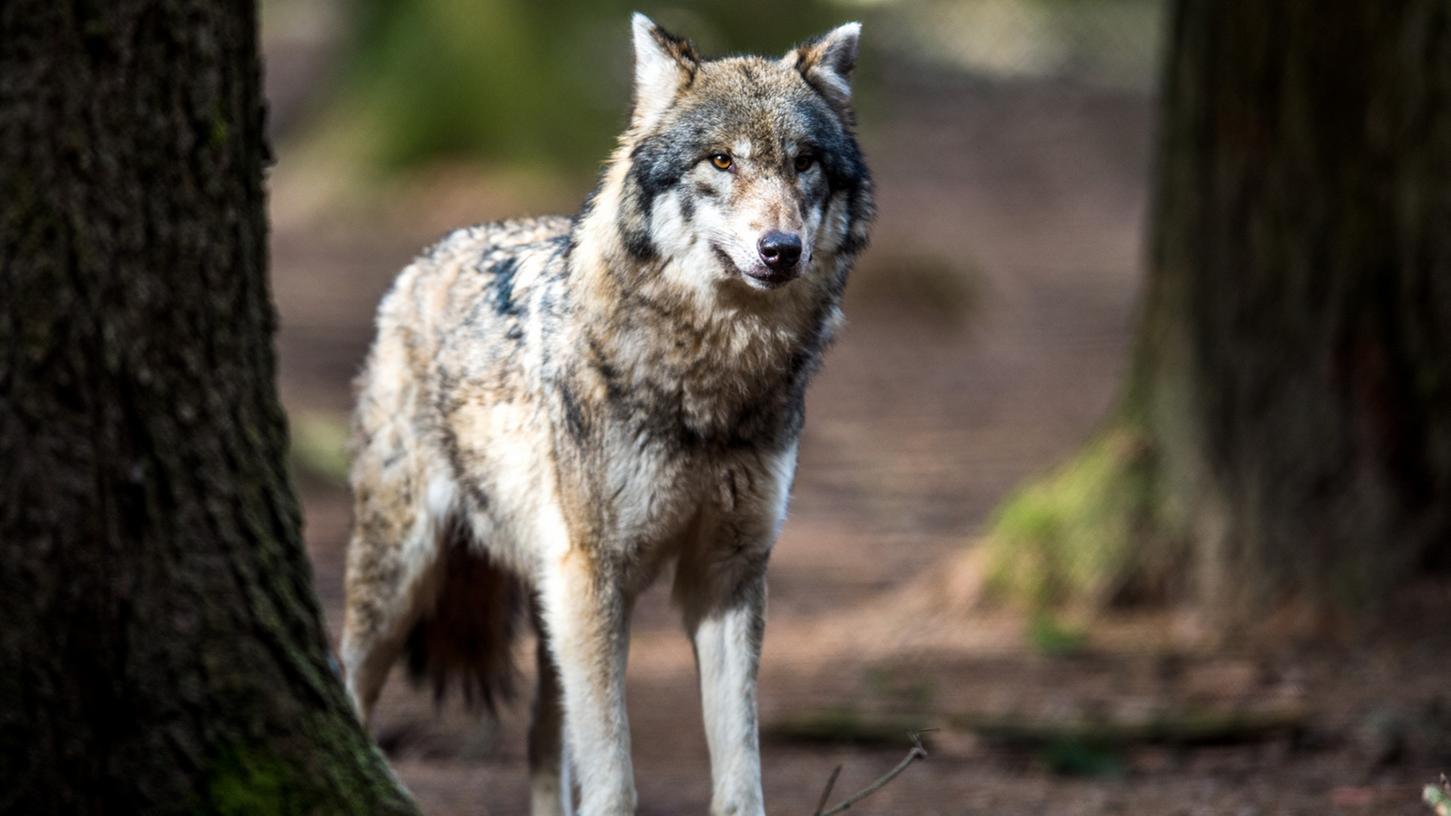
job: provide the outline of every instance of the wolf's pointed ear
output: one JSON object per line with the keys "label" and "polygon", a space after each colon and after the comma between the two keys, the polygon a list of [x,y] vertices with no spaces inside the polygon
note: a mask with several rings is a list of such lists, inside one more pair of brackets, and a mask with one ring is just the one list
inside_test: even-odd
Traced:
{"label": "wolf's pointed ear", "polygon": [[806,80],[834,105],[841,109],[849,108],[851,96],[850,78],[857,58],[861,24],[851,21],[836,28],[821,37],[797,47],[784,57],[783,62],[799,71]]}
{"label": "wolf's pointed ear", "polygon": [[669,33],[638,11],[632,18],[633,38],[635,57],[635,76],[633,122],[637,127],[650,127],[670,105],[679,89],[692,81],[699,66],[699,59],[692,45],[686,40]]}

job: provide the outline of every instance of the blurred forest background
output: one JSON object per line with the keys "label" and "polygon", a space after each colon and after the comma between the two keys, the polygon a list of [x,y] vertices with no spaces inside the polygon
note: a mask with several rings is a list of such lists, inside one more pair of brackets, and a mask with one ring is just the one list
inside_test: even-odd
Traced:
{"label": "blurred forest background", "polygon": [[[639,8],[709,53],[776,52],[848,18],[865,23],[856,81],[862,141],[880,188],[880,222],[847,296],[849,325],[812,392],[792,515],[772,563],[771,608],[762,684],[767,797],[777,812],[809,812],[832,766],[845,764],[840,791],[864,784],[899,758],[909,729],[932,728],[932,755],[865,806],[870,813],[1418,813],[1421,786],[1451,761],[1451,597],[1444,579],[1361,581],[1388,560],[1414,573],[1426,559],[1362,547],[1359,561],[1307,546],[1283,569],[1253,553],[1205,558],[1185,541],[1205,520],[1174,501],[1150,502],[1147,485],[1186,477],[1157,420],[1165,398],[1144,398],[1145,370],[1182,370],[1145,350],[1174,340],[1143,325],[1194,321],[1186,304],[1145,285],[1149,268],[1173,262],[1153,237],[1153,208],[1180,200],[1155,186],[1155,160],[1175,132],[1160,121],[1170,5],[1158,0],[847,0],[788,3],[742,0],[674,5],[510,0],[263,0],[262,32],[276,165],[270,175],[273,294],[280,310],[281,393],[291,416],[310,555],[332,635],[340,625],[342,560],[349,519],[344,445],[351,381],[370,341],[372,311],[393,276],[423,246],[454,226],[518,214],[574,211],[624,123],[630,94],[628,13]],[[522,813],[527,803],[522,709],[492,727],[409,687],[397,675],[385,693],[375,733],[426,813]],[[708,799],[707,760],[698,721],[691,656],[662,592],[652,592],[638,611],[628,682],[643,813],[697,812]],[[1323,473],[1312,492],[1329,519],[1369,518],[1379,511]],[[1294,485],[1294,478],[1269,466],[1243,478]],[[1444,551],[1444,521],[1415,519]],[[1263,502],[1265,493],[1224,496],[1222,504]],[[1295,398],[1310,417],[1316,395],[1309,386]],[[1323,94],[1349,90],[1328,71]],[[1283,427],[1246,444],[1270,448]],[[1444,482],[1431,481],[1431,504],[1444,500]],[[1254,98],[1250,82],[1219,91]]]}

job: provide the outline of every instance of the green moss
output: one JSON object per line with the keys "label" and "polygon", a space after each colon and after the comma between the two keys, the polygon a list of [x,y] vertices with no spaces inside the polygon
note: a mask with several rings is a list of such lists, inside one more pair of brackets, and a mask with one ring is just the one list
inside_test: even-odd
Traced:
{"label": "green moss", "polygon": [[214,768],[208,783],[209,811],[219,814],[243,816],[247,814],[273,814],[301,812],[291,793],[297,789],[299,780],[289,763],[267,752],[254,749],[242,749],[227,754]]}
{"label": "green moss", "polygon": [[417,814],[416,808],[390,775],[385,760],[360,729],[339,698],[335,707],[298,713],[293,734],[275,734],[263,740],[238,745],[222,752],[208,770],[201,812],[229,815],[267,816],[271,814]]}
{"label": "green moss", "polygon": [[990,526],[987,588],[993,593],[1038,609],[1077,603],[1099,606],[1129,599],[1154,588],[1166,558],[1154,495],[1155,462],[1152,451],[1137,432],[1120,427],[1096,436],[1078,455],[1054,473],[1021,489],[1002,506]]}
{"label": "green moss", "polygon": [[226,144],[229,133],[228,123],[222,116],[218,115],[212,119],[210,138],[212,145],[218,147]]}

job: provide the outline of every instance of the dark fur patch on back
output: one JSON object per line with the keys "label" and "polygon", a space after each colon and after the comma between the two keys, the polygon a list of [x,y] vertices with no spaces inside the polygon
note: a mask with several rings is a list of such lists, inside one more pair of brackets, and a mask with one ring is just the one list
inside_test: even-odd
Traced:
{"label": "dark fur patch on back", "polygon": [[435,607],[419,619],[406,640],[409,675],[415,684],[431,684],[437,701],[441,702],[456,681],[468,709],[484,708],[494,714],[499,704],[513,699],[517,678],[512,649],[527,607],[527,592],[519,579],[506,569],[492,563],[482,551],[470,547],[467,531],[452,522],[444,537],[441,581]]}
{"label": "dark fur patch on back", "polygon": [[518,261],[517,257],[510,256],[502,260],[493,267],[489,290],[495,312],[501,316],[519,316],[521,311],[513,296],[514,278]]}

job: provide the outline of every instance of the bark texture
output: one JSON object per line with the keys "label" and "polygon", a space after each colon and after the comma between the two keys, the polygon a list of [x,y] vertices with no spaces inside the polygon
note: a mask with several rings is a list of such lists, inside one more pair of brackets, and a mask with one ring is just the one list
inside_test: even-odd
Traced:
{"label": "bark texture", "polygon": [[[1243,618],[1280,599],[1299,596],[1320,606],[1364,609],[1422,567],[1445,566],[1451,537],[1451,3],[1441,0],[1326,5],[1308,0],[1179,0],[1173,15],[1167,52],[1147,290],[1132,369],[1120,410],[1086,455],[1006,508],[999,527],[1071,564],[1095,557],[1074,551],[1092,542],[1042,544],[1042,531],[1064,538],[1086,528],[1121,543],[1089,593],[1101,601],[1185,587],[1225,619]],[[1102,481],[1079,490],[1086,459]],[[1030,573],[1020,562],[1001,574]]]}
{"label": "bark texture", "polygon": [[10,0],[0,5],[0,444],[0,772],[0,813],[406,813],[413,809],[354,717],[333,671],[299,531],[300,518],[285,465],[286,425],[274,389],[273,312],[267,286],[263,167],[267,161],[254,3],[189,0]]}

